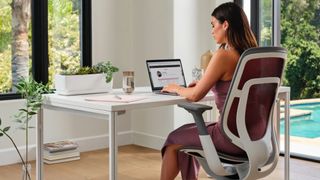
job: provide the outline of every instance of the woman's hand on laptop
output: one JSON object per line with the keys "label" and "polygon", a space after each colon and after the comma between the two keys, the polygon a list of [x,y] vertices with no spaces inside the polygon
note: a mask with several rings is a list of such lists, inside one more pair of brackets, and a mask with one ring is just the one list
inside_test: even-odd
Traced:
{"label": "woman's hand on laptop", "polygon": [[171,84],[169,84],[165,85],[161,91],[163,92],[178,93],[179,89],[183,88],[177,84],[173,83]]}

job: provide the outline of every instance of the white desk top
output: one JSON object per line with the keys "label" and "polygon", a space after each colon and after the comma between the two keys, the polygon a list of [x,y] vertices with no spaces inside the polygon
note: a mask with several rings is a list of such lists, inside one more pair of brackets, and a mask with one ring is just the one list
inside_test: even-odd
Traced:
{"label": "white desk top", "polygon": [[[80,95],[66,96],[54,94],[48,94],[44,95],[44,99],[43,106],[48,107],[55,107],[71,109],[89,112],[103,114],[107,114],[112,111],[114,112],[121,111],[136,109],[156,107],[168,105],[172,105],[187,101],[185,99],[185,98],[178,96],[161,95],[152,93],[150,87],[137,87],[132,95],[143,96],[147,98],[145,99],[128,103],[108,102],[88,101],[84,99],[91,96],[103,95],[108,94],[124,94],[122,89],[113,89],[112,92],[107,93],[93,94]],[[200,101],[207,101],[213,100],[213,93],[207,93],[209,94]],[[290,91],[290,88],[281,86],[279,89],[279,93],[283,92]]]}
{"label": "white desk top", "polygon": [[[143,96],[147,98],[145,99],[129,103],[109,102],[88,101],[84,99],[91,96],[103,95],[108,94],[124,94],[122,89],[113,89],[113,91],[108,93],[93,94],[66,96],[54,94],[48,94],[44,95],[44,100],[43,105],[47,106],[79,110],[84,110],[82,111],[97,113],[102,114],[106,114],[112,111],[116,112],[117,111],[131,110],[134,109],[155,107],[168,105],[172,105],[186,101],[185,98],[178,96],[161,95],[152,93],[150,87],[137,87],[132,95]],[[204,101],[213,100],[213,94],[209,93],[205,98],[203,98]]]}

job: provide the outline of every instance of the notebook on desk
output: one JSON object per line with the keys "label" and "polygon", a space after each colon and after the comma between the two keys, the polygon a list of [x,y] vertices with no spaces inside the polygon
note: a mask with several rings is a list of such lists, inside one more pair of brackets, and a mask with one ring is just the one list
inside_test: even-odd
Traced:
{"label": "notebook on desk", "polygon": [[164,86],[170,83],[175,83],[181,86],[186,87],[185,77],[180,59],[156,59],[154,60],[147,60],[146,63],[149,77],[151,86],[152,92],[159,94],[172,95],[179,95],[175,93],[161,92]]}

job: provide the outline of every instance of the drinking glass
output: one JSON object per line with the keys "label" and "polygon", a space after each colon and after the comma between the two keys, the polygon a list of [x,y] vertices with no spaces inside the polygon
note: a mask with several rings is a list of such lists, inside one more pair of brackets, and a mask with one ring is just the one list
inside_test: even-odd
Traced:
{"label": "drinking glass", "polygon": [[134,90],[135,86],[134,88],[134,72],[132,71],[123,71],[123,83],[122,87],[124,92],[127,94],[131,94]]}

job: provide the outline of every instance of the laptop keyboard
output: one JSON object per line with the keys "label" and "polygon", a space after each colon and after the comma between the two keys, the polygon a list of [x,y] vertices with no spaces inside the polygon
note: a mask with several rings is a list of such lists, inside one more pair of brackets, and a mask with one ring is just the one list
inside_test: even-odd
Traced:
{"label": "laptop keyboard", "polygon": [[179,94],[177,93],[171,92],[159,91],[155,91],[156,94],[168,95],[173,96],[179,96]]}

